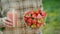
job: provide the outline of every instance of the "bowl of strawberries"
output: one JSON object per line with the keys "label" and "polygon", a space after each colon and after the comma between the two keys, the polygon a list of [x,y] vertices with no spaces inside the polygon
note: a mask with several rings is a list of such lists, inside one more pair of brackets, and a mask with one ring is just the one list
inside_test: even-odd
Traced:
{"label": "bowl of strawberries", "polygon": [[46,13],[43,11],[39,9],[35,10],[29,10],[25,12],[24,13],[24,20],[27,25],[28,26],[32,28],[40,28],[43,24],[44,26],[45,16],[46,18]]}

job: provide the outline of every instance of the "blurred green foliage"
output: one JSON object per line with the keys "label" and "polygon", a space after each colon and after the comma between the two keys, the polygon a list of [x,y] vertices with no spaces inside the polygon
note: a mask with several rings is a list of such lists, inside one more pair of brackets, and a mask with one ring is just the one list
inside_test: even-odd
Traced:
{"label": "blurred green foliage", "polygon": [[41,27],[43,28],[42,31],[43,29],[43,34],[60,34],[60,0],[43,0],[43,3],[44,11],[46,11],[47,15],[46,22],[46,26],[45,27]]}

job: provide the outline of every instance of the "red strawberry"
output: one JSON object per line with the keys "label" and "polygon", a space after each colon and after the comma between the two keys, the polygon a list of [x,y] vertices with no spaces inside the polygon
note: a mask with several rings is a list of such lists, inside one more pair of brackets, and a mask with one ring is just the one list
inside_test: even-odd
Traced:
{"label": "red strawberry", "polygon": [[37,23],[37,20],[33,20],[32,23],[35,24]]}
{"label": "red strawberry", "polygon": [[38,15],[34,14],[33,13],[32,18],[36,18],[37,16]]}
{"label": "red strawberry", "polygon": [[40,14],[41,10],[39,8],[36,12],[36,14]]}
{"label": "red strawberry", "polygon": [[37,19],[41,19],[42,17],[39,13],[37,16]]}
{"label": "red strawberry", "polygon": [[32,25],[30,24],[32,23],[27,23],[28,26]]}
{"label": "red strawberry", "polygon": [[36,14],[40,14],[40,11],[36,11]]}
{"label": "red strawberry", "polygon": [[44,18],[46,15],[46,13],[42,11],[41,14]]}
{"label": "red strawberry", "polygon": [[36,24],[37,28],[38,28],[42,25],[38,23]]}
{"label": "red strawberry", "polygon": [[32,21],[32,18],[30,18],[26,21],[29,23],[33,22]]}
{"label": "red strawberry", "polygon": [[39,14],[39,11],[36,11],[36,14]]}
{"label": "red strawberry", "polygon": [[24,21],[27,22],[27,18],[25,17],[24,16]]}

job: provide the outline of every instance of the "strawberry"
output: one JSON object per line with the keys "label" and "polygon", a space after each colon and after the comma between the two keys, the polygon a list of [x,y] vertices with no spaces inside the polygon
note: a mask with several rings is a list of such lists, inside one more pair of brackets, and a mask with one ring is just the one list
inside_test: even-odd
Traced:
{"label": "strawberry", "polygon": [[38,23],[36,25],[37,29],[38,28],[42,25]]}
{"label": "strawberry", "polygon": [[25,17],[24,16],[24,21],[27,22],[27,18]]}
{"label": "strawberry", "polygon": [[42,22],[41,21],[41,19],[38,19],[38,23]]}
{"label": "strawberry", "polygon": [[34,13],[39,14],[40,14],[40,11],[37,11]]}
{"label": "strawberry", "polygon": [[42,17],[39,13],[37,16],[37,19],[41,19]]}
{"label": "strawberry", "polygon": [[33,13],[32,18],[36,18],[37,16],[38,15],[34,14]]}
{"label": "strawberry", "polygon": [[35,24],[37,23],[37,20],[33,20],[32,23]]}
{"label": "strawberry", "polygon": [[32,27],[30,28],[36,28],[36,25],[34,24],[30,26]]}
{"label": "strawberry", "polygon": [[36,12],[36,14],[40,14],[41,10],[39,8]]}
{"label": "strawberry", "polygon": [[26,21],[29,23],[33,22],[32,21],[32,18],[30,18]]}
{"label": "strawberry", "polygon": [[42,17],[41,22],[44,22],[44,18],[43,19]]}
{"label": "strawberry", "polygon": [[31,23],[27,23],[27,26],[31,26]]}
{"label": "strawberry", "polygon": [[46,15],[46,13],[42,11],[41,14],[44,18]]}

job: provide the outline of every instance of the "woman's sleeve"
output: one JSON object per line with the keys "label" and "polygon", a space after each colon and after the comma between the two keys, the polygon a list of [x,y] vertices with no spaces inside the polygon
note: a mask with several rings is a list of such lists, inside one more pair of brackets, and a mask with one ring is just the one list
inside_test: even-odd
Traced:
{"label": "woman's sleeve", "polygon": [[3,18],[0,18],[0,28],[3,27],[4,27],[3,24]]}

